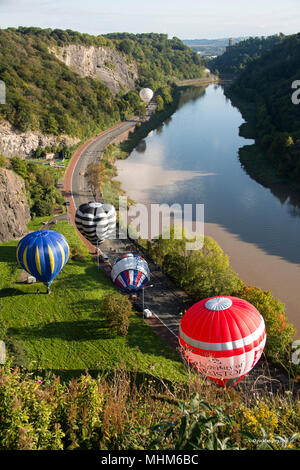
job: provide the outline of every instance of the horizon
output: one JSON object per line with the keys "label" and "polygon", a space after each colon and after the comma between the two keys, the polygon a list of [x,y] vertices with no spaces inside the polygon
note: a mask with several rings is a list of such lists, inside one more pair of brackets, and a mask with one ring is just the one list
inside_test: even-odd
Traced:
{"label": "horizon", "polygon": [[250,6],[247,0],[239,0],[237,9],[237,0],[216,0],[212,6],[201,0],[197,2],[190,0],[186,0],[184,8],[179,0],[166,0],[162,3],[158,0],[153,0],[151,5],[145,4],[141,7],[137,0],[128,0],[125,7],[123,0],[113,0],[109,6],[105,0],[86,0],[84,9],[80,0],[16,0],[0,0],[0,27],[4,29],[10,27],[35,27],[57,29],[69,29],[83,33],[94,35],[102,35],[120,32],[126,32],[135,34],[148,33],[164,33],[171,37],[175,36],[181,39],[191,40],[196,39],[226,39],[230,37],[245,37],[268,36],[281,33],[286,35],[299,33],[298,18],[300,14],[300,3],[296,0],[286,0],[283,5],[281,0],[265,0],[264,5],[258,0],[253,0]]}

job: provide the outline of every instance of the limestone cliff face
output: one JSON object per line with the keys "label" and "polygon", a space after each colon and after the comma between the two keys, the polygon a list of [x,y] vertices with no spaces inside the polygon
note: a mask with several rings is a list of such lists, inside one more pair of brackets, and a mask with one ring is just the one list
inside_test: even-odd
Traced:
{"label": "limestone cliff face", "polygon": [[67,136],[44,135],[36,131],[32,131],[22,132],[18,130],[6,121],[0,119],[0,153],[9,158],[17,156],[21,158],[31,157],[32,151],[40,147],[63,145],[73,145],[81,140]]}
{"label": "limestone cliff face", "polygon": [[135,81],[138,77],[136,63],[127,63],[125,55],[122,54],[114,49],[107,47],[99,47],[71,44],[57,48],[51,48],[50,50],[56,57],[74,70],[83,77],[89,76],[93,78],[98,78],[109,87],[113,94],[117,94],[122,86],[126,92],[135,88]]}
{"label": "limestone cliff face", "polygon": [[30,219],[30,211],[26,197],[24,180],[12,171],[6,169],[0,168],[0,242],[10,241],[11,240],[23,236],[27,231],[27,224]]}

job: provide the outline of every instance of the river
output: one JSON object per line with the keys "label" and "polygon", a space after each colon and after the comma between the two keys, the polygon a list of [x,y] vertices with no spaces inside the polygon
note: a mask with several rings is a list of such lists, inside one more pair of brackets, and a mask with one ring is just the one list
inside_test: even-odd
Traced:
{"label": "river", "polygon": [[271,290],[273,295],[285,303],[288,318],[300,333],[299,301],[300,271],[300,260],[299,239],[300,231],[299,202],[295,196],[283,187],[267,189],[249,177],[242,167],[238,158],[238,151],[241,146],[253,144],[253,141],[239,136],[239,127],[244,121],[239,111],[224,94],[223,86],[211,85],[204,89],[188,89],[183,95],[177,111],[159,128],[152,132],[137,146],[126,160],[118,161],[118,178],[129,196],[137,202],[155,203],[204,204],[205,218],[205,234],[213,237],[230,258],[231,266],[247,284]]}

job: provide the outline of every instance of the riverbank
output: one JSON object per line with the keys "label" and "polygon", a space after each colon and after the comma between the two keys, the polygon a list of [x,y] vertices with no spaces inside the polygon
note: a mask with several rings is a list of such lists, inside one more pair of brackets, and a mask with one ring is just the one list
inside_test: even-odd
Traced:
{"label": "riverbank", "polygon": [[239,127],[239,136],[249,139],[254,139],[255,143],[251,145],[247,145],[239,149],[239,159],[243,168],[249,176],[259,183],[266,187],[269,187],[275,184],[288,184],[287,180],[279,177],[276,170],[268,160],[267,156],[257,141],[257,137],[255,117],[256,110],[254,103],[245,101],[235,94],[228,88],[226,86],[225,94],[231,101],[234,107],[236,107],[240,112],[245,122]]}

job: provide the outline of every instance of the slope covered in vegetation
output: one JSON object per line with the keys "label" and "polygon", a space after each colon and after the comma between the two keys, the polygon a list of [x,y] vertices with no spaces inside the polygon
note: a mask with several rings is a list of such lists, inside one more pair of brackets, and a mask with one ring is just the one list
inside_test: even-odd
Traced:
{"label": "slope covered in vegetation", "polygon": [[251,37],[235,44],[221,55],[209,62],[210,69],[215,72],[218,70],[221,74],[238,74],[244,70],[247,65],[261,56],[265,52],[271,49],[276,44],[282,41],[284,38],[283,34],[266,37]]}
{"label": "slope covered in vegetation", "polygon": [[300,106],[293,103],[292,98],[293,92],[292,85],[294,81],[299,80],[300,42],[300,34],[287,37],[259,58],[250,63],[233,84],[229,92],[238,96],[254,107],[254,114],[253,118],[254,126],[254,133],[253,137],[257,137],[257,142],[265,152],[267,159],[276,171],[278,176],[288,181],[300,182]]}
{"label": "slope covered in vegetation", "polygon": [[177,79],[200,77],[203,69],[201,59],[178,39],[169,40],[166,35],[152,34],[133,35],[127,34],[114,34],[96,37],[67,30],[68,31],[34,28],[9,29],[0,31],[0,79],[6,83],[7,104],[0,108],[0,118],[5,119],[22,131],[31,130],[39,130],[44,133],[57,135],[64,134],[81,137],[93,134],[128,116],[141,112],[142,104],[135,90],[124,95],[120,92],[116,98],[100,80],[89,77],[82,78],[53,55],[49,50],[69,44],[80,44],[84,46],[107,47],[116,49],[130,62],[137,64],[138,74],[137,91],[140,87],[149,86],[156,90],[162,85]]}
{"label": "slope covered in vegetation", "polygon": [[247,396],[237,391],[220,389],[197,377],[190,377],[189,385],[185,386],[154,379],[151,375],[140,385],[126,371],[116,368],[110,378],[104,376],[93,379],[87,374],[63,384],[54,376],[40,377],[17,369],[11,370],[8,365],[0,368],[0,446],[2,450],[151,450],[212,450],[299,449],[299,422],[300,416],[299,401],[294,400],[291,394],[280,395],[251,393]]}

